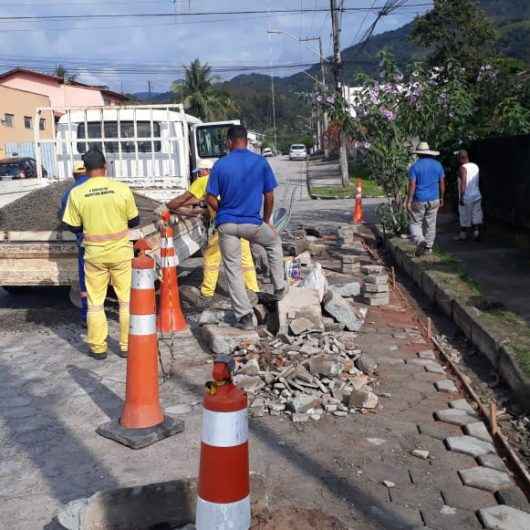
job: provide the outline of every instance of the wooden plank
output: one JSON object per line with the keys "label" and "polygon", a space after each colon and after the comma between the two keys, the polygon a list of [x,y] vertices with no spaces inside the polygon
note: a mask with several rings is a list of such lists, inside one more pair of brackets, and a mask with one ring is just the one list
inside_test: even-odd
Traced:
{"label": "wooden plank", "polygon": [[58,258],[54,259],[0,259],[0,285],[21,286],[70,285],[77,280],[78,273],[77,266],[77,260],[74,258]]}
{"label": "wooden plank", "polygon": [[12,241],[51,241],[49,242],[58,241],[75,241],[76,239],[75,234],[65,231],[7,231],[7,240]]}
{"label": "wooden plank", "polygon": [[56,242],[6,242],[0,242],[0,259],[16,259],[39,258],[64,257],[72,257],[77,256],[77,243],[69,242],[60,243]]}

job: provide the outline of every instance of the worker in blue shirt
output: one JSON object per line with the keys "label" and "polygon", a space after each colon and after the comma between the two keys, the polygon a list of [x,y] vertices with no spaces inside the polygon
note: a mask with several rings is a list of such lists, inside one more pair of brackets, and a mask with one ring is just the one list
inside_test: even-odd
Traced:
{"label": "worker in blue shirt", "polygon": [[[86,327],[88,306],[87,299],[87,294],[85,281],[84,260],[83,232],[81,232],[76,234],[78,250],[78,270],[80,294],[81,312],[81,320]],[[86,173],[85,167],[83,162],[75,162],[73,172],[74,184],[65,191],[61,199],[60,208],[58,214],[60,219],[62,219],[65,211],[69,196],[71,190],[87,181],[88,177]]]}
{"label": "worker in blue shirt", "polygon": [[274,202],[274,189],[278,186],[274,173],[265,158],[248,150],[247,130],[243,126],[235,125],[228,130],[227,144],[231,153],[217,161],[209,179],[207,189],[207,203],[217,213],[215,220],[220,239],[220,247],[230,295],[237,320],[236,327],[247,330],[253,328],[253,310],[246,292],[241,269],[241,239],[263,246],[267,253],[274,292],[270,299],[278,301],[284,297],[288,289],[284,274],[282,243],[279,235],[271,224]]}

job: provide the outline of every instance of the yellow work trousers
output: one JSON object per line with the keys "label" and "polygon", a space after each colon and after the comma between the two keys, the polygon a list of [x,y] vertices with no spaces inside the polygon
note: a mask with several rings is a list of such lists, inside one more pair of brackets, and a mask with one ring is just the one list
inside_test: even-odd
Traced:
{"label": "yellow work trousers", "polygon": [[[204,297],[212,297],[216,289],[222,258],[219,243],[219,236],[217,230],[211,237],[203,254],[204,263],[203,266],[203,279],[201,287],[201,292]],[[247,240],[241,239],[241,266],[246,288],[251,291],[255,292],[259,292],[259,288],[254,264],[250,248],[250,244]]]}
{"label": "yellow work trousers", "polygon": [[88,300],[87,328],[87,341],[92,352],[97,353],[103,353],[107,351],[108,326],[104,308],[104,304],[109,284],[113,287],[119,302],[120,346],[121,352],[126,352],[128,347],[129,319],[129,306],[131,286],[132,270],[131,260],[112,263],[93,263],[85,260],[86,287]]}

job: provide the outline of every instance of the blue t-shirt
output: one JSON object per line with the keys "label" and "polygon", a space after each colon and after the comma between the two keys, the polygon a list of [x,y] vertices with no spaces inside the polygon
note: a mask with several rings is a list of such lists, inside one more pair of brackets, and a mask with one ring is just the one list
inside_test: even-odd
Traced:
{"label": "blue t-shirt", "polygon": [[266,159],[246,149],[236,149],[217,161],[208,180],[207,193],[220,198],[219,209],[216,216],[216,226],[228,223],[261,225],[263,221],[261,214],[264,193],[271,192],[278,184],[272,169]]}
{"label": "blue t-shirt", "polygon": [[444,176],[444,172],[443,167],[439,161],[431,158],[419,159],[409,170],[409,179],[416,182],[416,190],[413,200],[416,202],[425,202],[438,200],[440,197],[440,183]]}

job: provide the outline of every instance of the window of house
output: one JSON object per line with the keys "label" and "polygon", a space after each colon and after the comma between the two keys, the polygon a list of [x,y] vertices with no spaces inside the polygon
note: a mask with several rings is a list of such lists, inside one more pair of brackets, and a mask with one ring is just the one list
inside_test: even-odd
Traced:
{"label": "window of house", "polygon": [[15,116],[13,114],[9,114],[7,112],[4,116],[4,125],[11,128],[14,127],[14,120]]}
{"label": "window of house", "polygon": [[26,129],[32,129],[32,117],[25,116],[24,119],[24,124]]}
{"label": "window of house", "polygon": [[46,126],[46,120],[43,118],[41,118],[39,122],[39,127],[41,131],[45,130]]}

